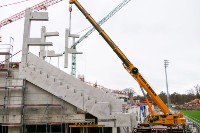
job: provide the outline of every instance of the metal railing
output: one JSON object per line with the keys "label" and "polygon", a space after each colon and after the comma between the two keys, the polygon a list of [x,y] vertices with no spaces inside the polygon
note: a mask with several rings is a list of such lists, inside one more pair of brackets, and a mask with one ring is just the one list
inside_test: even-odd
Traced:
{"label": "metal railing", "polygon": [[200,133],[200,123],[199,123],[196,121],[186,116],[185,117],[187,121],[187,128],[193,133],[193,132],[196,133]]}

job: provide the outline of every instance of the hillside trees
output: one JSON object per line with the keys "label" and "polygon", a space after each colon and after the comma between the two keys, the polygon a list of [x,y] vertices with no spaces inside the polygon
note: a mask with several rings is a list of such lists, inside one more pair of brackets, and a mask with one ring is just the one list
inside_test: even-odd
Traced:
{"label": "hillside trees", "polygon": [[[171,103],[174,104],[182,104],[190,102],[197,98],[199,99],[200,97],[200,85],[198,84],[192,87],[194,88],[190,89],[189,89],[185,92],[187,93],[181,94],[180,94],[176,92],[175,92],[170,95]],[[161,91],[159,95],[159,97],[164,101],[162,102],[167,103],[167,94],[163,91]],[[143,101],[145,100],[143,96],[137,96],[137,97],[139,100]]]}

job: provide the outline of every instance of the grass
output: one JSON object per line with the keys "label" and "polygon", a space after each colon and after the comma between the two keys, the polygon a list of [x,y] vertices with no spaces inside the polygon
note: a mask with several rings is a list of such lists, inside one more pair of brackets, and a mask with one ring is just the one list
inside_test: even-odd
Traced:
{"label": "grass", "polygon": [[200,110],[181,110],[181,112],[185,113],[183,114],[190,118],[199,123],[200,123]]}

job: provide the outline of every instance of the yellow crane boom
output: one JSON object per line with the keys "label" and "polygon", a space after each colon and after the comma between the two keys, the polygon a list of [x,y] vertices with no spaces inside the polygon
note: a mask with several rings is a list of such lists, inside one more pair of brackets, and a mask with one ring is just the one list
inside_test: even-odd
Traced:
{"label": "yellow crane boom", "polygon": [[168,108],[154,91],[151,87],[143,77],[138,70],[128,59],[123,53],[111,39],[105,32],[91,16],[80,4],[77,0],[70,0],[71,5],[73,2],[80,10],[90,22],[96,29],[109,45],[122,61],[124,65],[124,67],[128,70],[131,75],[131,76],[135,78],[139,84],[139,85],[143,87],[156,103],[163,112],[165,114],[169,114],[171,113],[169,109]]}
{"label": "yellow crane boom", "polygon": [[70,5],[71,4],[75,4],[77,7],[84,15],[88,20],[95,28],[108,44],[122,61],[125,68],[129,73],[138,83],[141,87],[145,89],[146,92],[150,95],[152,99],[157,105],[161,110],[163,113],[162,117],[161,115],[157,116],[154,123],[163,124],[167,125],[168,124],[185,124],[185,118],[184,118],[182,113],[177,114],[173,114],[160,98],[154,91],[147,81],[144,78],[140,73],[139,71],[129,60],[117,46],[106,33],[91,16],[82,6],[77,0],[69,0]]}

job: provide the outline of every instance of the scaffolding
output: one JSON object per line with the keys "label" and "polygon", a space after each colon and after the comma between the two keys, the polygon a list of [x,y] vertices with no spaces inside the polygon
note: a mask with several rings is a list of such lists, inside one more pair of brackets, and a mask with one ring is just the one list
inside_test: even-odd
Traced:
{"label": "scaffolding", "polygon": [[3,104],[0,105],[0,106],[4,107],[3,108],[2,125],[5,126],[21,126],[20,120],[21,121],[19,117],[18,118],[16,113],[13,114],[17,116],[13,118],[10,117],[10,113],[12,113],[12,111],[16,111],[18,114],[18,111],[22,110],[22,103],[21,103],[23,100],[23,91],[25,83],[25,80],[23,79],[7,78],[5,82],[5,86],[3,91],[3,87],[2,90],[3,92],[4,90]]}
{"label": "scaffolding", "polygon": [[[56,103],[48,99],[45,101],[32,97],[32,93],[28,92],[29,84],[27,80],[19,78],[18,77],[19,66],[20,62],[12,62],[12,57],[22,51],[20,51],[13,55],[13,45],[9,44],[1,45],[0,43],[0,47],[5,46],[8,48],[0,48],[0,55],[5,56],[5,60],[0,62],[0,132],[5,133],[9,132],[9,128],[16,127],[20,128],[16,128],[22,133],[26,133],[35,132],[44,132],[49,133],[57,132],[55,133],[72,132],[76,132],[77,129],[83,131],[88,132],[90,127],[96,127],[98,131],[103,130],[104,125],[98,125],[95,119],[85,119],[87,118],[79,119],[70,119],[65,111],[65,104],[66,102],[61,99],[57,100]],[[31,109],[32,110],[38,110],[38,113],[32,113]],[[36,99],[35,101],[31,101],[30,98]],[[50,97],[54,98],[55,96],[51,94]],[[45,93],[43,95],[47,96],[49,94]],[[37,97],[41,97],[39,94]]]}
{"label": "scaffolding", "polygon": [[[61,111],[59,112],[62,112],[62,105],[60,104],[24,104],[24,124],[24,130],[26,130],[32,126],[35,126],[35,131],[36,133],[39,129],[38,127],[45,126],[45,131],[46,133],[51,132],[52,132],[51,129],[52,129],[52,125],[60,125],[60,132],[62,132],[63,127],[62,129],[63,122],[62,120],[63,114],[58,115],[60,116],[60,120],[58,121],[50,121],[49,119],[54,116],[49,114],[49,110],[53,108],[60,108]],[[25,110],[29,108],[38,108],[42,110],[44,110],[43,114],[38,115],[34,115],[26,114],[25,112],[26,112]],[[56,116],[58,116],[57,114]]]}
{"label": "scaffolding", "polygon": [[[37,132],[44,132],[48,133],[49,132],[54,133],[52,132],[62,133],[73,129],[70,129],[79,123],[90,123],[95,120],[77,119],[68,119],[66,114],[64,113],[64,109],[63,105],[66,103],[60,98],[60,102],[56,103],[47,100],[47,102],[41,101],[30,101],[31,94],[27,91],[28,89],[27,80],[18,78],[18,74],[14,74],[19,70],[19,66],[20,62],[12,62],[12,57],[16,54],[12,55],[13,49],[13,45],[9,44],[0,45],[1,46],[7,46],[0,49],[0,55],[5,56],[5,60],[0,62],[0,100],[0,132],[5,133],[9,132],[9,127],[19,127],[18,129],[22,133],[26,133],[34,131]],[[31,113],[30,109],[31,110],[35,109],[42,113]],[[55,114],[52,110],[53,110],[60,113]],[[83,124],[78,126],[85,126]]]}
{"label": "scaffolding", "polygon": [[3,56],[4,56],[5,60],[3,61],[1,61],[0,66],[0,71],[3,72],[4,71],[5,72],[9,72],[10,68],[10,62],[12,62],[12,57],[11,59],[13,52],[13,40],[14,40],[11,36],[10,38],[10,44],[0,44],[0,55]]}
{"label": "scaffolding", "polygon": [[[14,126],[20,126],[21,133],[23,133],[27,131],[27,126],[31,125],[35,125],[37,130],[37,126],[42,125],[46,125],[46,132],[50,132],[52,128],[50,128],[54,125],[60,125],[60,131],[63,132],[63,108],[62,104],[48,104],[50,103],[44,104],[27,104],[26,101],[26,90],[27,88],[25,79],[21,79],[7,78],[5,82],[5,87],[1,86],[0,90],[4,92],[4,95],[0,105],[2,114],[1,113],[2,117],[1,128],[2,133],[6,133],[8,129],[8,128],[5,127]],[[49,110],[53,108],[60,108],[61,115],[59,113],[60,119],[56,121],[49,121],[49,119],[53,116],[49,114]],[[32,108],[30,109],[36,108],[42,110],[44,110],[43,114],[37,115],[39,114],[34,115],[28,114],[26,114],[26,110]],[[19,117],[15,118],[12,118],[13,115],[20,116],[20,119]]]}

